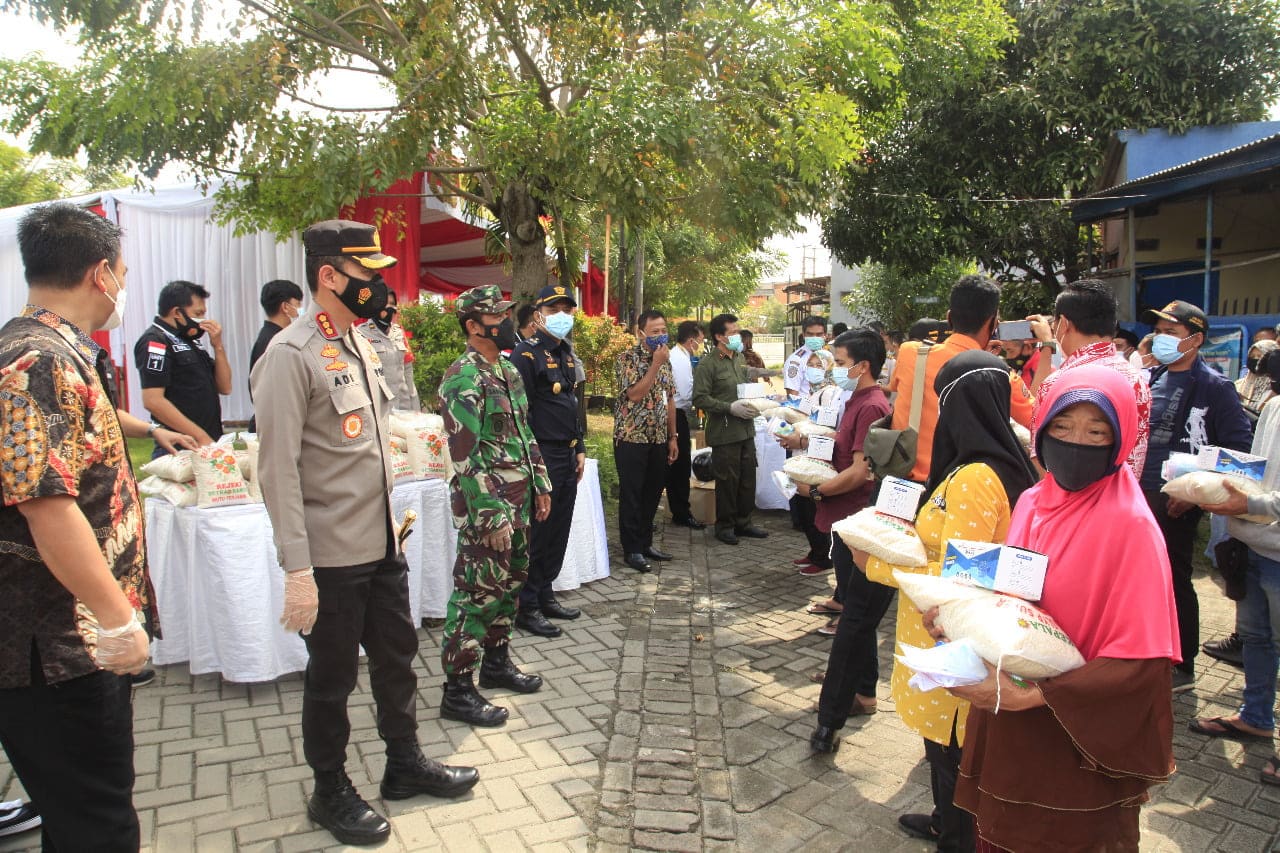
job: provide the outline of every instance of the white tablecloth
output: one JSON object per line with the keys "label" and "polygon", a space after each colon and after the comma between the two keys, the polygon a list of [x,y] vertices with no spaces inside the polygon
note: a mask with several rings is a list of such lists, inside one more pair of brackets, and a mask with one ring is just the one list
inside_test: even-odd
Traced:
{"label": "white tablecloth", "polygon": [[[146,501],[148,559],[159,605],[163,637],[153,644],[153,661],[159,665],[188,661],[193,674],[220,673],[226,680],[244,682],[267,681],[305,668],[307,654],[300,636],[286,633],[278,623],[283,604],[283,573],[277,563],[269,518],[262,504],[212,509],[178,508],[157,498]],[[452,572],[456,551],[456,535],[449,512],[447,483],[438,479],[400,484],[392,493],[392,507],[398,519],[410,507],[418,513],[418,522],[405,544],[413,619],[444,617],[452,585]],[[589,459],[579,491],[564,567],[554,589],[567,591],[610,574],[597,462]]]}
{"label": "white tablecloth", "polygon": [[781,470],[786,460],[786,451],[761,423],[765,419],[759,418],[755,438],[757,461],[757,469],[755,502],[758,509],[787,509],[789,504],[773,481],[772,472]]}

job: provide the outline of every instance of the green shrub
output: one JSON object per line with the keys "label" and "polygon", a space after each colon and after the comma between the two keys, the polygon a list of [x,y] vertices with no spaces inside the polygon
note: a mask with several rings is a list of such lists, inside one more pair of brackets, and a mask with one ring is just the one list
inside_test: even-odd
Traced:
{"label": "green shrub", "polygon": [[444,372],[466,349],[466,340],[460,328],[450,300],[441,304],[405,304],[399,315],[399,321],[410,335],[409,345],[414,355],[414,380],[424,407],[432,411],[438,410],[438,391]]}
{"label": "green shrub", "polygon": [[586,373],[585,394],[616,397],[617,392],[615,366],[620,355],[628,348],[636,344],[636,339],[609,316],[588,316],[580,312],[575,314],[573,337],[574,348],[582,362]]}

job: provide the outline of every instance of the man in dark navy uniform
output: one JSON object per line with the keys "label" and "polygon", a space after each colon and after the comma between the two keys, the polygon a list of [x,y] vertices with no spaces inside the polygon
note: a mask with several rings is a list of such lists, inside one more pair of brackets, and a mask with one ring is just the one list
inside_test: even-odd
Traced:
{"label": "man in dark navy uniform", "polygon": [[557,637],[563,632],[547,619],[577,619],[581,610],[563,606],[556,599],[551,585],[559,575],[566,552],[577,493],[577,485],[583,474],[586,458],[574,389],[577,366],[568,337],[572,329],[576,303],[570,291],[562,285],[550,285],[541,290],[534,304],[542,316],[535,335],[515,346],[510,359],[521,375],[528,397],[532,430],[541,450],[552,486],[550,515],[543,521],[532,521],[528,577],[520,595],[520,608],[514,624],[527,631],[543,637]]}

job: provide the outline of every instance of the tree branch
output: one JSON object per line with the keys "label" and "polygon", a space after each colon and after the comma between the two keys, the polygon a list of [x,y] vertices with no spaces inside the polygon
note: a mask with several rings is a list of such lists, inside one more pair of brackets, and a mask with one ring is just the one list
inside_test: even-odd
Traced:
{"label": "tree branch", "polygon": [[[434,173],[437,179],[447,191],[446,195],[458,197],[471,202],[485,207],[489,207],[490,203],[482,197],[463,189],[442,174]],[[429,169],[424,169],[424,171],[432,171]]]}
{"label": "tree branch", "polygon": [[303,97],[272,81],[267,81],[271,86],[287,97],[300,103],[330,112],[372,113],[393,112],[400,110],[404,104],[397,104],[384,107],[339,107],[322,104]]}
{"label": "tree branch", "polygon": [[299,36],[342,51],[362,57],[374,65],[382,76],[392,78],[394,71],[357,41],[351,38],[351,34],[333,21],[311,7],[307,8],[308,13],[315,17],[328,29],[336,33],[336,38],[323,35],[320,29],[312,22],[303,21],[296,16],[277,10],[258,0],[237,0],[240,4],[258,13]]}

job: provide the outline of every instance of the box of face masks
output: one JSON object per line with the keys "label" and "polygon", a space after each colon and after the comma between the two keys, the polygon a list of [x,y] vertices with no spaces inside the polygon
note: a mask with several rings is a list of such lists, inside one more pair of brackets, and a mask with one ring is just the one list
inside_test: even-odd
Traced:
{"label": "box of face masks", "polygon": [[910,522],[915,520],[924,486],[913,482],[893,477],[884,477],[875,504],[876,511]]}
{"label": "box of face masks", "polygon": [[1042,595],[1048,560],[1047,556],[1019,548],[984,542],[952,539],[948,542],[943,562],[942,575],[980,587],[1018,597],[1028,601],[1038,601]]}
{"label": "box of face masks", "polygon": [[767,397],[767,389],[763,384],[756,382],[740,383],[736,385],[737,399],[752,399]]}
{"label": "box of face masks", "polygon": [[1201,446],[1197,454],[1197,460],[1201,470],[1224,473],[1262,482],[1268,458],[1247,453],[1214,446]]}

